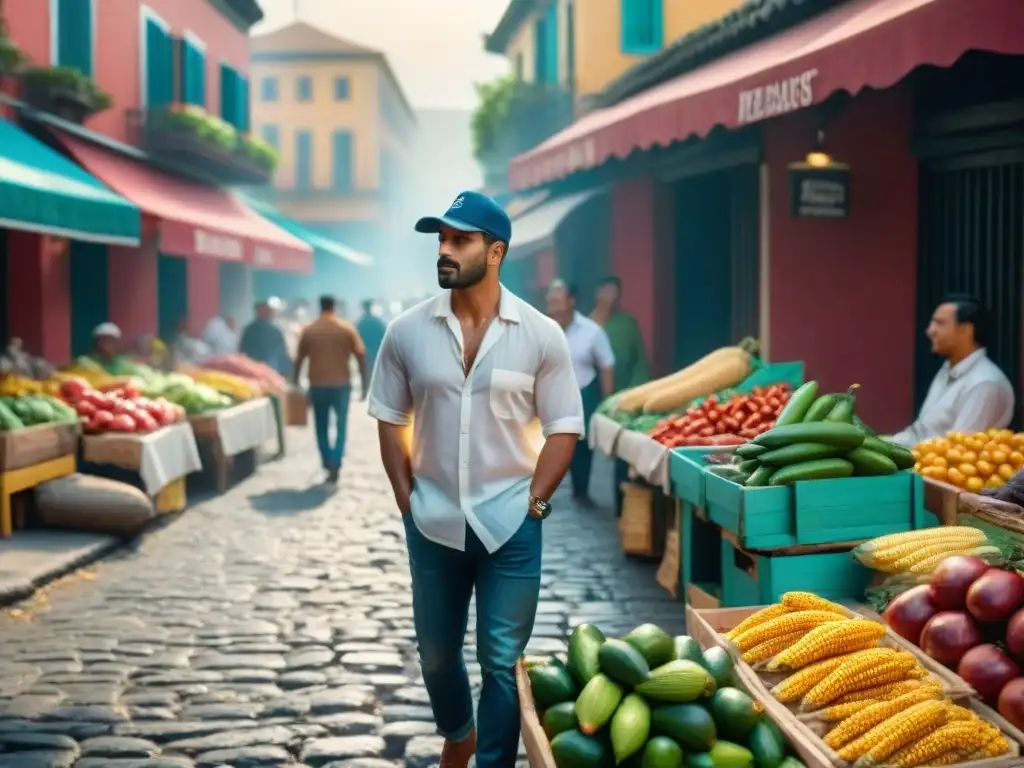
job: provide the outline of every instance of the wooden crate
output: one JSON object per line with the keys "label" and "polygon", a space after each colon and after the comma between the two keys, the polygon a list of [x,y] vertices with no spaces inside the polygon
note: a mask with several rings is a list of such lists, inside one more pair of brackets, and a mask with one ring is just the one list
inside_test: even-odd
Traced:
{"label": "wooden crate", "polygon": [[936,516],[941,525],[958,525],[959,500],[962,490],[956,486],[937,480],[923,477],[923,503],[924,509]]}
{"label": "wooden crate", "polygon": [[681,514],[680,536],[681,540],[681,583],[686,586],[686,595],[688,604],[694,587],[703,595],[707,595],[707,600],[697,597],[700,604],[706,608],[708,600],[720,601],[722,592],[721,539],[722,533],[720,528],[708,520],[703,510],[687,502],[680,502]]}
{"label": "wooden crate", "polygon": [[539,715],[535,707],[529,678],[524,661],[521,659],[516,663],[515,672],[520,707],[522,739],[525,747],[530,768],[556,768],[549,741],[541,725]]}
{"label": "wooden crate", "polygon": [[622,495],[621,512],[618,521],[621,542],[624,552],[628,555],[647,557],[660,557],[663,553],[665,543],[666,515],[666,503],[668,499],[655,488],[643,483],[627,482],[620,485]]}
{"label": "wooden crate", "polygon": [[681,567],[681,502],[676,501],[665,536],[664,552],[656,576],[657,583],[669,592],[674,599],[680,595]]}
{"label": "wooden crate", "polygon": [[42,464],[64,456],[77,454],[78,440],[81,433],[81,424],[77,420],[36,425],[12,431],[0,432],[0,471],[12,471]]}

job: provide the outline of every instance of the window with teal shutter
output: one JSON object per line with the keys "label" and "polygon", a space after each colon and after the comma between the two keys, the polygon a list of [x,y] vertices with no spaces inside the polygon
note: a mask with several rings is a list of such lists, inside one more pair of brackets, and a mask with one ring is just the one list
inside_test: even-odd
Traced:
{"label": "window with teal shutter", "polygon": [[157,108],[170,104],[174,98],[174,43],[166,27],[157,20],[150,18],[146,20],[145,29],[146,95],[144,107]]}
{"label": "window with teal shutter", "polygon": [[621,46],[624,53],[636,55],[648,55],[661,49],[663,42],[663,0],[621,0]]}
{"label": "window with teal shutter", "polygon": [[251,129],[250,116],[250,88],[248,79],[238,74],[236,82],[237,94],[236,100],[238,113],[238,120],[236,127],[243,132],[247,132]]}
{"label": "window with teal shutter", "polygon": [[93,0],[56,0],[51,7],[56,10],[57,18],[52,22],[56,24],[56,64],[60,66],[73,67],[90,77],[94,75],[93,67],[94,27]]}
{"label": "window with teal shutter", "polygon": [[260,130],[262,139],[276,149],[280,147],[280,139],[278,126],[270,124],[263,124]]}
{"label": "window with teal shutter", "polygon": [[184,37],[180,42],[181,48],[181,69],[182,101],[186,103],[201,106],[206,106],[206,84],[205,55],[197,43]]}
{"label": "window with teal shutter", "polygon": [[298,130],[295,136],[295,185],[297,189],[304,190],[312,189],[312,133],[308,130]]}
{"label": "window with teal shutter", "polygon": [[353,138],[351,132],[344,130],[336,130],[333,134],[332,146],[333,156],[333,189],[337,191],[347,191],[352,188],[353,174]]}
{"label": "window with teal shutter", "polygon": [[238,110],[238,93],[237,82],[238,76],[234,69],[224,64],[220,64],[220,117],[237,128]]}
{"label": "window with teal shutter", "polygon": [[264,77],[261,81],[261,99],[265,102],[276,102],[278,99],[278,82],[276,77]]}
{"label": "window with teal shutter", "polygon": [[296,96],[298,101],[306,102],[312,100],[312,96],[313,90],[311,77],[307,76],[300,76],[297,81],[296,86]]}

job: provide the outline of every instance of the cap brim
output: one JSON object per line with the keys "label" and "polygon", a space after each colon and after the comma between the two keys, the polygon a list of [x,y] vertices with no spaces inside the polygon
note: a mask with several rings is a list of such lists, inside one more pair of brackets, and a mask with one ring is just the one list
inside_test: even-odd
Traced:
{"label": "cap brim", "polygon": [[438,233],[443,225],[460,231],[470,232],[483,231],[478,227],[467,223],[447,216],[437,217],[424,217],[418,220],[415,226],[415,231],[422,233]]}

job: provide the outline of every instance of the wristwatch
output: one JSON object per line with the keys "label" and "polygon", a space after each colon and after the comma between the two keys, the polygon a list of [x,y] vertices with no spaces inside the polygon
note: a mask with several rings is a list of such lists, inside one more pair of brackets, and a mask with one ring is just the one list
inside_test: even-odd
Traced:
{"label": "wristwatch", "polygon": [[549,502],[532,495],[529,500],[529,514],[533,517],[540,520],[544,520],[548,518],[552,511],[552,506]]}

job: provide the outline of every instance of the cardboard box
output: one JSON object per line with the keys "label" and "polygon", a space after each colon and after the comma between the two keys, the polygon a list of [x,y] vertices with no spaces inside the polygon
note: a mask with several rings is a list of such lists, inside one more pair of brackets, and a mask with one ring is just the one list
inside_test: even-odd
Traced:
{"label": "cardboard box", "polygon": [[284,422],[286,426],[297,427],[305,427],[308,423],[308,410],[309,406],[307,396],[305,392],[299,389],[291,389],[286,393],[284,401]]}

